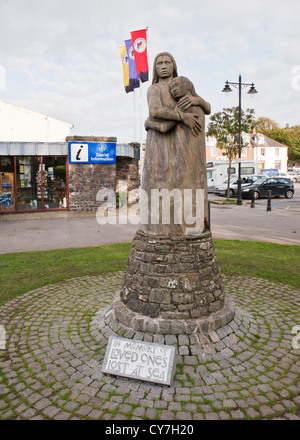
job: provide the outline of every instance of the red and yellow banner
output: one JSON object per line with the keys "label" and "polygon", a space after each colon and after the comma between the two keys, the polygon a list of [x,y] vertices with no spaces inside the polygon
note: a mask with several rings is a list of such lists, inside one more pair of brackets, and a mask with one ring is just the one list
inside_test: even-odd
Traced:
{"label": "red and yellow banner", "polygon": [[140,30],[131,32],[131,36],[133,47],[134,56],[136,67],[137,72],[139,77],[142,82],[148,81],[149,73],[148,63],[147,48],[147,29]]}

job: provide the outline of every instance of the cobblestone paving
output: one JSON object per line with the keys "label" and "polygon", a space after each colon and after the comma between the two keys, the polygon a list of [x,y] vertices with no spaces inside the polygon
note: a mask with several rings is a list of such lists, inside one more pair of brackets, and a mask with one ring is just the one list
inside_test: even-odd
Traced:
{"label": "cobblestone paving", "polygon": [[177,345],[177,366],[172,387],[161,386],[124,378],[104,376],[101,372],[102,360],[104,356],[108,337],[115,332],[104,323],[104,315],[121,286],[124,274],[120,272],[106,277],[83,277],[32,291],[0,307],[0,324],[6,328],[6,350],[0,350],[0,419],[92,419],[133,420],[137,419],[158,420],[241,419],[300,419],[299,362],[300,349],[292,349],[292,328],[300,323],[299,291],[287,286],[273,284],[265,280],[239,277],[225,279],[225,289],[234,299],[237,307],[234,320],[218,330],[212,350],[200,350],[194,336],[180,335],[176,339],[173,335],[157,336],[126,332],[123,336]]}

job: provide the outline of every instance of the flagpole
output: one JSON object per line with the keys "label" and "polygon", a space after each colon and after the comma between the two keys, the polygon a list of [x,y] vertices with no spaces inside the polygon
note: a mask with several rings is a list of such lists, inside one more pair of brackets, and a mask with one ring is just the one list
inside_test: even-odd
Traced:
{"label": "flagpole", "polygon": [[133,89],[134,103],[134,143],[136,140],[136,106],[135,93],[135,89]]}
{"label": "flagpole", "polygon": [[140,80],[140,148],[142,148],[142,121],[143,123],[142,118],[142,86],[141,86],[142,84]]}
{"label": "flagpole", "polygon": [[142,82],[140,81],[140,120],[140,178],[142,178],[143,168],[143,144],[142,133],[143,126],[142,107],[142,86],[141,88]]}

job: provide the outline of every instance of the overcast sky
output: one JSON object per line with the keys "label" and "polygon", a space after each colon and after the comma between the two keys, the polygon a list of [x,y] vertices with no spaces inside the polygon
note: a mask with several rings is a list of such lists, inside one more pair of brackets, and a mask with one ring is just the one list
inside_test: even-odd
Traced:
{"label": "overcast sky", "polygon": [[[156,53],[164,51],[172,53],[176,60],[179,74],[191,78],[198,94],[211,103],[213,113],[220,111],[224,108],[238,105],[238,93],[236,89],[228,96],[221,92],[226,80],[237,82],[240,73],[244,83],[254,83],[259,93],[253,99],[247,94],[248,88],[242,90],[242,108],[255,108],[255,117],[266,116],[276,121],[282,126],[300,124],[300,35],[299,28],[300,0],[253,0],[248,2],[237,0],[138,0],[1,0],[0,7],[0,99],[73,124],[72,134],[83,135],[116,136],[119,142],[144,141],[143,123],[148,113],[146,94],[152,79],[152,64]],[[142,29],[148,27],[148,54],[150,69],[150,80],[134,93],[125,94],[121,61],[118,47],[130,36],[130,31]]]}

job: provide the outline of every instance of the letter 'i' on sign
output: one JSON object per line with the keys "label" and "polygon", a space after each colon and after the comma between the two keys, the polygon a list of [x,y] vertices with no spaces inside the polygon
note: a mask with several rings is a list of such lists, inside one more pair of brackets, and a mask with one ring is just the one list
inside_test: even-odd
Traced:
{"label": "letter 'i' on sign", "polygon": [[144,82],[148,81],[149,73],[148,61],[147,50],[147,29],[140,30],[131,32],[131,36],[136,67],[137,72],[141,81]]}

